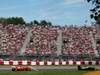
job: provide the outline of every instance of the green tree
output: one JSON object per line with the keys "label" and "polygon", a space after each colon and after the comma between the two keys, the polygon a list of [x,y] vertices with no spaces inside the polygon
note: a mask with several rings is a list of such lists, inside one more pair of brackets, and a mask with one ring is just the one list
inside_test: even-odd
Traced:
{"label": "green tree", "polygon": [[5,24],[16,24],[14,25],[21,24],[25,24],[26,23],[22,17],[11,17],[7,18],[0,18],[0,23]]}
{"label": "green tree", "polygon": [[52,26],[52,23],[50,22],[48,22],[48,26]]}
{"label": "green tree", "polygon": [[40,23],[41,26],[47,26],[48,25],[47,21],[43,20],[41,20]]}
{"label": "green tree", "polygon": [[33,24],[39,25],[39,22],[36,20],[34,20]]}
{"label": "green tree", "polygon": [[2,24],[6,23],[6,21],[5,23],[6,19],[2,17],[0,19],[0,23]]}
{"label": "green tree", "polygon": [[99,23],[100,25],[100,0],[87,0],[87,2],[91,3],[95,6],[94,7],[90,9],[91,13],[90,15],[91,19],[94,19],[98,25]]}
{"label": "green tree", "polygon": [[17,17],[14,19],[18,21],[16,22],[20,24],[25,24],[25,22],[23,18],[21,17]]}

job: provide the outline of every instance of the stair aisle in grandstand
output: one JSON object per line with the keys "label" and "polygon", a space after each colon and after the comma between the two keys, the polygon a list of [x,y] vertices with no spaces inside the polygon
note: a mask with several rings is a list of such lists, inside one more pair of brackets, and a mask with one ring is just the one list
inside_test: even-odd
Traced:
{"label": "stair aisle in grandstand", "polygon": [[24,42],[23,41],[23,45],[20,51],[20,54],[23,55],[25,51],[26,47],[29,42],[32,35],[32,30],[30,30],[26,36],[26,38]]}
{"label": "stair aisle in grandstand", "polygon": [[60,30],[58,30],[58,34],[57,43],[57,55],[59,56],[61,54],[62,46],[62,31]]}
{"label": "stair aisle in grandstand", "polygon": [[93,45],[94,52],[97,58],[98,56],[99,58],[99,54],[97,50],[96,49],[96,41],[93,37],[92,31],[91,33],[90,31],[90,35],[92,42],[92,47]]}

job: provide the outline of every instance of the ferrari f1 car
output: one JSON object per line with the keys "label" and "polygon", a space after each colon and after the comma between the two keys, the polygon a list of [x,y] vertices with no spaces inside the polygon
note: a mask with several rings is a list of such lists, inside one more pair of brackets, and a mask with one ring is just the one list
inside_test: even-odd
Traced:
{"label": "ferrari f1 car", "polygon": [[12,66],[12,71],[32,71],[32,67],[28,66]]}

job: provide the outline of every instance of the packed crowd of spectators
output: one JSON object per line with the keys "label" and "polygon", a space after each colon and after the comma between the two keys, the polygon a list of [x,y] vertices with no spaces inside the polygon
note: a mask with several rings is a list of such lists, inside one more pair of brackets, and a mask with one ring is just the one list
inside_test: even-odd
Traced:
{"label": "packed crowd of spectators", "polygon": [[[57,32],[58,28],[47,27],[37,26],[33,26],[32,29],[32,36],[30,42],[27,47],[27,50],[32,50],[31,54],[32,53],[36,54],[36,53],[44,55],[44,54],[48,55],[46,54],[54,54],[57,49],[56,44],[57,39],[58,35],[58,34]],[[28,52],[30,51],[25,51]]]}
{"label": "packed crowd of spectators", "polygon": [[8,25],[4,25],[0,24],[0,54],[6,54],[10,55],[14,54],[18,54],[20,49],[21,48],[23,43],[26,38],[25,37],[29,29],[23,25],[24,26],[18,25],[11,25],[13,24]]}
{"label": "packed crowd of spectators", "polygon": [[63,47],[63,54],[73,54],[73,55],[77,54],[92,53],[94,54],[94,49],[93,44],[92,40],[93,42],[92,38],[95,39],[95,35],[97,34],[97,30],[96,30],[95,26],[92,26],[88,27],[85,26],[81,27],[65,27],[62,29],[63,33],[63,38],[64,42]]}
{"label": "packed crowd of spectators", "polygon": [[[95,36],[99,36],[97,34],[97,30],[95,26],[79,26],[81,27],[72,26],[66,27],[68,26],[62,27],[50,27],[46,26],[48,27],[36,26],[28,27],[24,25],[11,25],[13,24],[8,25],[4,25],[0,24],[0,53],[3,54],[19,54],[20,52],[21,47],[23,46],[23,42],[25,41],[27,33],[30,31],[28,30],[32,30],[32,37],[31,35],[30,40],[26,47],[25,52],[25,54],[40,54],[44,55],[45,54],[50,55],[48,54],[53,54],[57,53],[57,38],[59,37],[59,33],[58,30],[61,30],[62,34],[62,48],[61,53],[64,54],[70,54],[75,55],[79,54],[88,53],[94,54],[95,48],[94,50],[92,39],[96,40],[95,39]],[[100,45],[97,45],[97,49],[100,50]]]}

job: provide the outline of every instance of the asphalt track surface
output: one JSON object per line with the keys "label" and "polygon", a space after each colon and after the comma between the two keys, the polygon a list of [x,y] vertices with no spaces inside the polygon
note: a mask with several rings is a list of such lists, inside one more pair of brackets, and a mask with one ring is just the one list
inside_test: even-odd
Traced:
{"label": "asphalt track surface", "polygon": [[[77,66],[31,66],[34,72],[35,71],[43,71],[56,70],[65,70],[63,71],[70,70],[77,70]],[[0,66],[0,71],[11,71],[12,70],[12,66]],[[96,69],[100,70],[100,66],[95,66]]]}

